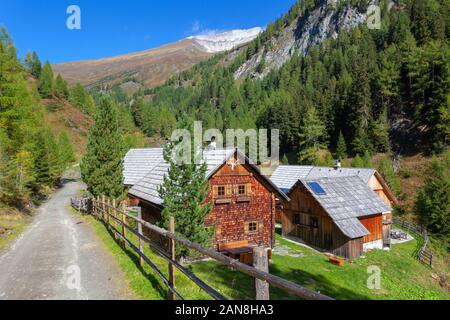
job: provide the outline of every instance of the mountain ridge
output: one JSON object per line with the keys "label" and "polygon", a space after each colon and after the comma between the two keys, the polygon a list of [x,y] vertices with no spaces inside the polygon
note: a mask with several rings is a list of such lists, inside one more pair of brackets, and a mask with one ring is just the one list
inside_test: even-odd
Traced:
{"label": "mountain ridge", "polygon": [[89,60],[82,60],[51,65],[54,71],[62,75],[71,85],[79,83],[87,87],[113,85],[134,82],[136,87],[154,87],[162,84],[172,76],[185,70],[199,62],[206,60],[217,53],[230,50],[245,44],[253,40],[262,32],[261,28],[258,27],[246,30],[238,30],[193,36],[155,48],[105,58]]}

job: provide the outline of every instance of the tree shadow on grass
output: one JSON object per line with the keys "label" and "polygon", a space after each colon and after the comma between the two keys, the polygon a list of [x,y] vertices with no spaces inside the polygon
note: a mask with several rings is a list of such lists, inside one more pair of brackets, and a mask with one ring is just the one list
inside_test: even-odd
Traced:
{"label": "tree shadow on grass", "polygon": [[105,226],[106,230],[114,241],[131,260],[144,277],[146,278],[161,297],[164,300],[167,295],[167,288],[163,287],[156,276],[147,272],[140,264],[140,257],[131,249],[127,246],[124,247],[123,243],[115,234],[111,229]]}
{"label": "tree shadow on grass", "polygon": [[[242,300],[255,300],[255,294],[254,279],[240,272],[231,270],[230,268],[220,265],[213,261],[209,261],[195,264],[191,266],[197,274],[202,275],[202,279],[209,283],[214,288],[221,288],[221,292],[225,292],[231,299]],[[270,267],[270,273],[303,286],[307,283],[309,288],[336,299],[343,300],[367,300],[371,299],[370,297],[336,285],[321,275],[316,275],[302,270],[291,268],[287,271],[282,271],[273,263]],[[290,295],[281,289],[271,286],[270,291],[271,300],[301,300],[301,298]]]}
{"label": "tree shadow on grass", "polygon": [[[291,268],[287,271],[281,270],[275,265],[270,266],[270,273],[303,286],[307,285],[308,288],[325,295],[338,300],[370,300],[371,298],[367,296],[337,285],[325,277],[319,274],[315,274],[302,270]],[[271,300],[282,300],[301,299],[297,297],[291,296],[281,289],[275,288],[271,288]]]}

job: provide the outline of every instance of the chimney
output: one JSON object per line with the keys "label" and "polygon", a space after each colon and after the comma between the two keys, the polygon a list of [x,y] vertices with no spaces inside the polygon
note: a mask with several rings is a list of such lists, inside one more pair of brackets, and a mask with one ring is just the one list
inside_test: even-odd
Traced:
{"label": "chimney", "polygon": [[335,164],[334,169],[337,170],[338,170],[342,167],[341,162],[339,159],[337,160],[335,160]]}
{"label": "chimney", "polygon": [[209,146],[208,145],[207,150],[216,150],[217,148],[216,138],[213,136],[211,139]]}

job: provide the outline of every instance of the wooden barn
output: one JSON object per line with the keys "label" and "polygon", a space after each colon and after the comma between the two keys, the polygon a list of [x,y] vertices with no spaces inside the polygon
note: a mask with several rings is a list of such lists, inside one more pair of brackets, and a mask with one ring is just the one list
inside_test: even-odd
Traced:
{"label": "wooden barn", "polygon": [[[214,205],[211,213],[206,221],[206,226],[214,228],[215,232],[214,245],[217,250],[235,252],[237,256],[250,250],[254,246],[263,246],[267,248],[273,248],[275,241],[275,221],[276,203],[281,199],[288,202],[289,198],[274,185],[271,180],[261,174],[257,166],[253,164],[237,150],[220,150],[210,149],[203,153],[204,160],[208,167],[207,174],[210,184],[208,198]],[[129,188],[130,205],[142,207],[143,219],[152,223],[156,223],[160,220],[163,207],[163,201],[159,195],[158,190],[168,170],[168,165],[163,158],[162,149],[134,149],[129,151],[124,160],[124,175],[125,183]]]}
{"label": "wooden barn", "polygon": [[356,258],[362,255],[364,251],[377,248],[382,249],[389,245],[389,240],[392,221],[392,203],[396,205],[397,201],[375,170],[369,169],[305,167],[303,166],[282,166],[275,171],[271,180],[282,190],[287,193],[291,201],[283,203],[282,209],[278,211],[282,224],[283,236],[295,240],[299,240],[318,248],[346,258]]}

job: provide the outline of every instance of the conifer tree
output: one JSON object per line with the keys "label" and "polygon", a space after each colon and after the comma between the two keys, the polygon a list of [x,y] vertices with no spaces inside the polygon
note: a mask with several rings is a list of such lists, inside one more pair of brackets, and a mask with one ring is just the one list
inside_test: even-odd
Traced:
{"label": "conifer tree", "polygon": [[[169,169],[167,174],[159,191],[160,196],[163,200],[164,208],[162,212],[162,226],[168,229],[168,225],[170,217],[174,217],[176,224],[176,232],[190,240],[203,245],[208,245],[211,238],[211,231],[205,225],[205,220],[211,211],[212,205],[206,201],[209,188],[209,182],[206,175],[207,167],[205,163],[199,165],[192,163],[180,163],[177,159],[176,144],[169,142],[164,149],[164,159],[169,165]],[[179,257],[185,257],[190,254],[188,249],[184,247],[177,247],[177,253]]]}
{"label": "conifer tree", "polygon": [[300,151],[298,156],[300,163],[307,164],[313,164],[316,160],[318,151],[324,147],[322,140],[326,132],[326,128],[322,123],[318,116],[315,108],[311,106],[308,109],[301,123],[300,129],[299,140],[300,141],[299,146]]}
{"label": "conifer tree", "polygon": [[39,92],[43,98],[49,98],[53,95],[54,83],[54,76],[50,63],[47,61],[42,69],[39,79]]}
{"label": "conifer tree", "polygon": [[51,187],[53,187],[61,173],[61,168],[59,158],[58,146],[52,134],[48,129],[42,128],[36,135],[33,156],[34,154],[35,161],[36,181],[38,189],[40,185]]}
{"label": "conifer tree", "polygon": [[59,137],[58,142],[58,146],[60,162],[63,169],[64,170],[67,166],[68,165],[75,161],[76,159],[73,147],[68,136],[66,132],[62,132]]}
{"label": "conifer tree", "polygon": [[391,190],[396,196],[400,195],[401,189],[400,180],[398,176],[396,174],[394,170],[393,164],[389,156],[386,156],[381,160],[378,171],[381,174]]}
{"label": "conifer tree", "polygon": [[66,81],[64,80],[60,74],[59,73],[55,80],[54,88],[54,92],[57,97],[62,98],[68,98],[69,94],[68,86]]}
{"label": "conifer tree", "polygon": [[363,156],[362,161],[363,159],[363,167],[366,168],[373,168],[373,166],[372,155],[367,151],[366,151]]}
{"label": "conifer tree", "polygon": [[450,152],[447,152],[442,160],[434,158],[428,170],[428,177],[425,186],[419,190],[415,205],[415,210],[417,211],[420,222],[430,231],[437,235],[442,236],[448,241],[450,238],[450,158]]}
{"label": "conifer tree", "polygon": [[359,154],[357,154],[353,160],[351,164],[351,167],[356,168],[363,168],[364,166],[364,162],[362,158],[361,158]]}
{"label": "conifer tree", "polygon": [[81,167],[82,179],[88,185],[88,190],[92,195],[97,196],[105,195],[109,197],[118,198],[122,197],[124,192],[123,177],[123,168],[122,161],[125,153],[117,115],[117,109],[109,97],[102,97],[94,115],[94,123],[89,132],[89,140],[86,153],[82,160]]}
{"label": "conifer tree", "polygon": [[37,52],[29,53],[28,51],[26,58],[25,63],[28,68],[29,73],[36,78],[39,79],[42,69],[42,65],[36,53]]}
{"label": "conifer tree", "polygon": [[347,156],[347,148],[344,135],[343,136],[342,130],[339,135],[339,137],[336,148],[336,155],[337,159],[341,160],[341,161],[345,159]]}

